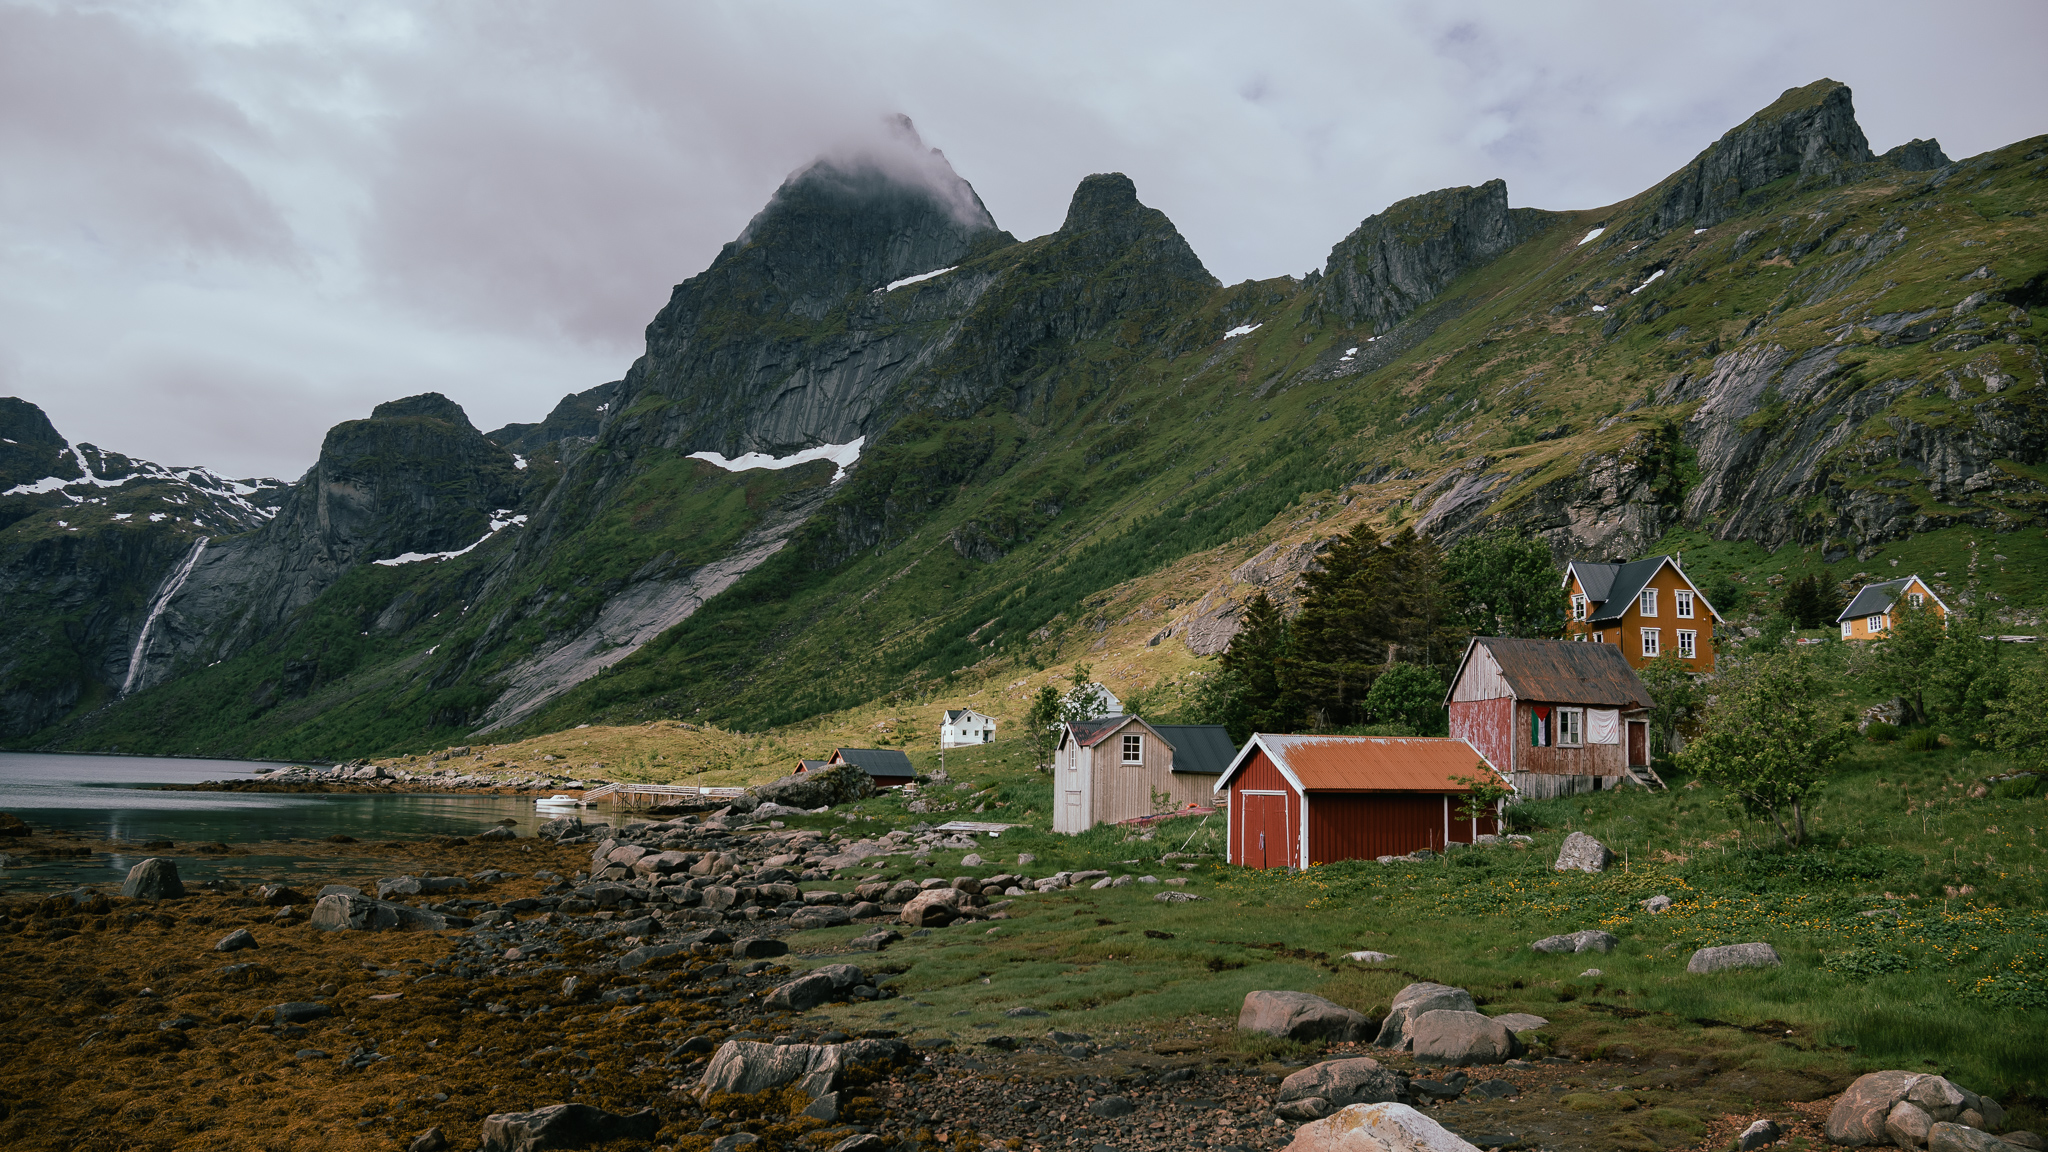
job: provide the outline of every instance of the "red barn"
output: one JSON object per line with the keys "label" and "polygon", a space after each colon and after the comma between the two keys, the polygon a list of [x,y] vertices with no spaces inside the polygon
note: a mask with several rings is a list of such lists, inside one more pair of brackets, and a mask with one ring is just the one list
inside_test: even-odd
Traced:
{"label": "red barn", "polygon": [[1476,834],[1498,833],[1498,817],[1482,817],[1477,828],[1455,811],[1470,788],[1451,779],[1494,771],[1483,755],[1464,739],[1262,734],[1254,734],[1219,780],[1215,791],[1228,795],[1228,862],[1253,867],[1299,867],[1349,859],[1368,859],[1471,842]]}
{"label": "red barn", "polygon": [[1471,741],[1526,799],[1538,799],[1613,788],[1632,777],[1647,785],[1657,783],[1649,765],[1648,726],[1649,692],[1618,646],[1554,640],[1477,637],[1470,642],[1446,695],[1451,736]]}

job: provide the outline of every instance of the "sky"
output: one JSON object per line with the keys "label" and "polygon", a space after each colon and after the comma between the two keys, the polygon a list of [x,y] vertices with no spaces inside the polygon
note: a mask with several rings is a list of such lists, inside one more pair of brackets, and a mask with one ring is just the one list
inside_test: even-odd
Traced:
{"label": "sky", "polygon": [[1875,150],[1932,135],[1957,159],[2048,131],[2048,7],[2035,0],[1963,2],[1429,3],[835,3],[303,2],[204,0],[53,4],[0,1],[0,392],[40,404],[67,438],[164,463],[294,479],[315,461],[325,429],[390,398],[437,390],[460,402],[480,429],[540,419],[561,396],[622,376],[672,286],[702,270],[794,169],[863,141],[899,112],[971,182],[1000,226],[1025,239],[1057,228],[1077,182],[1091,172],[1124,171],[1224,282],[1308,272],[1363,218],[1410,194],[1502,177],[1514,206],[1598,208],[1648,188],[1786,89],[1827,76],[1846,83]]}

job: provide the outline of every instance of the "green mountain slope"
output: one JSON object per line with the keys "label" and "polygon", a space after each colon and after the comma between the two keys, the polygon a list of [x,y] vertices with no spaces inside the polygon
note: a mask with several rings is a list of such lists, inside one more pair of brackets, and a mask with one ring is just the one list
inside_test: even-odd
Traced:
{"label": "green mountain slope", "polygon": [[[347,575],[256,649],[39,734],[65,746],[344,754],[426,747],[489,725],[514,733],[667,715],[762,726],[1078,658],[1112,669],[1120,692],[1177,675],[1226,643],[1245,598],[1262,589],[1285,598],[1322,539],[1361,519],[1449,538],[1496,525],[1542,537],[1557,555],[1621,556],[1678,541],[1708,564],[1839,566],[1836,579],[1959,532],[1995,537],[2001,554],[2035,555],[2047,474],[2040,339],[2048,312],[2047,141],[2039,137],[1953,164],[1928,140],[1873,157],[1842,85],[1827,81],[1788,93],[1654,188],[1609,208],[1558,212],[1509,209],[1503,186],[1445,190],[1389,207],[1337,245],[1323,274],[1218,287],[1168,222],[1119,175],[1089,178],[1059,232],[1020,244],[996,229],[964,183],[801,172],[707,272],[678,288],[590,441],[568,441],[527,526],[450,561]],[[864,438],[859,463],[838,483],[829,464],[725,474],[689,452],[789,451]],[[314,674],[292,708],[260,697],[318,638],[353,655]],[[733,577],[674,617],[620,607],[680,598],[703,572]],[[2042,595],[2029,580],[1986,570],[1987,588],[2025,609]],[[251,699],[239,719],[188,714],[205,699]],[[601,672],[511,697],[568,666]]]}

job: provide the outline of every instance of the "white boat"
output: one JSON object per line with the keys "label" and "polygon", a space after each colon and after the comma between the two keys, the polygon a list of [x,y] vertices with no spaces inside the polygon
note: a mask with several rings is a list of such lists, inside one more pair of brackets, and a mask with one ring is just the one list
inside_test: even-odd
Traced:
{"label": "white boat", "polygon": [[582,801],[575,797],[564,795],[557,795],[552,797],[535,801],[537,807],[544,808],[576,808],[582,806]]}

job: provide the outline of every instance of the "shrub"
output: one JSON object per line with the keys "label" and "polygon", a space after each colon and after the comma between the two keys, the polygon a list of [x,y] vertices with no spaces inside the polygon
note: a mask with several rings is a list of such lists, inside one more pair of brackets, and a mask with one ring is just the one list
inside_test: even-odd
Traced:
{"label": "shrub", "polygon": [[1898,727],[1888,722],[1880,720],[1873,720],[1866,727],[1866,735],[1873,743],[1886,744],[1896,741],[1899,737],[1900,731]]}
{"label": "shrub", "polygon": [[1905,750],[1916,752],[1929,752],[1937,750],[1942,746],[1940,734],[1932,729],[1920,728],[1906,732],[1900,742],[1900,747]]}

